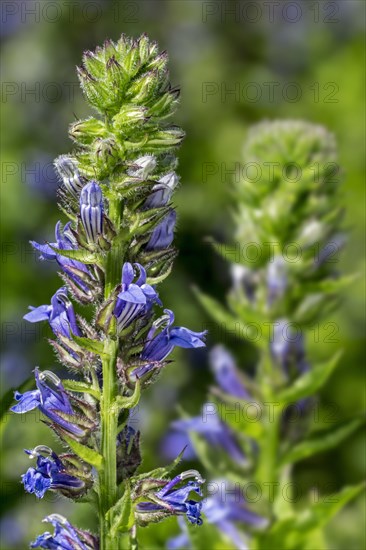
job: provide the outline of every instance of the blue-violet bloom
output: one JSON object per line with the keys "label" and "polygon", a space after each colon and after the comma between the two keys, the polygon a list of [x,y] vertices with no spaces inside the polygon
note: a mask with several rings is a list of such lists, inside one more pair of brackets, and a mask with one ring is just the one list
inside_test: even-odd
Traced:
{"label": "blue-violet bloom", "polygon": [[54,162],[56,170],[61,178],[64,185],[66,189],[70,194],[76,198],[78,197],[82,188],[86,184],[86,179],[79,173],[76,161],[72,158],[66,155],[60,155]]}
{"label": "blue-violet bloom", "polygon": [[[184,327],[171,327],[174,321],[174,315],[171,310],[166,309],[163,316],[155,321],[148,334],[146,343],[141,354],[141,359],[151,363],[145,366],[136,368],[133,374],[141,376],[154,368],[154,363],[158,363],[164,360],[176,346],[184,348],[197,348],[206,346],[204,340],[207,331],[199,332],[194,332]],[[160,332],[156,333],[161,327],[165,327]]]}
{"label": "blue-violet bloom", "polygon": [[247,400],[251,398],[242,381],[235,361],[233,357],[225,347],[221,345],[217,345],[210,351],[210,365],[215,377],[217,383],[223,391],[232,396]]}
{"label": "blue-violet bloom", "polygon": [[[61,381],[55,374],[50,371],[39,372],[38,366],[35,370],[35,377],[37,389],[29,391],[22,394],[16,390],[14,396],[18,403],[10,408],[12,412],[20,414],[28,412],[36,408],[53,422],[57,424],[72,434],[77,435],[84,435],[84,430],[74,423],[62,417],[59,413],[67,415],[71,419],[75,414],[71,405],[69,398]],[[45,382],[48,378],[54,386],[53,388]]]}
{"label": "blue-violet bloom", "polygon": [[[185,515],[190,523],[200,525],[202,524],[201,513],[202,505],[202,501],[197,501],[189,498],[192,493],[196,493],[200,498],[202,495],[201,486],[204,481],[198,472],[194,470],[190,470],[178,475],[161,489],[154,494],[157,502],[141,502],[137,504],[136,510],[140,513],[152,513],[167,510],[169,513],[177,515]],[[177,489],[176,486],[190,477],[194,477],[195,481],[189,481]]]}
{"label": "blue-violet bloom", "polygon": [[179,179],[175,172],[170,172],[160,178],[156,184],[152,187],[152,191],[150,195],[146,200],[143,205],[143,209],[152,209],[162,207],[166,205],[169,202],[173,192],[178,183]]}
{"label": "blue-violet bloom", "polygon": [[92,181],[84,186],[80,194],[80,214],[82,222],[88,241],[93,243],[97,242],[98,238],[103,232],[103,195],[100,186],[94,181]]}
{"label": "blue-violet bloom", "polygon": [[83,262],[68,258],[60,253],[55,252],[54,248],[65,250],[75,250],[78,248],[76,240],[70,230],[71,222],[68,222],[62,230],[60,221],[56,223],[55,234],[56,242],[48,244],[41,244],[30,240],[31,246],[41,253],[40,259],[52,260],[55,259],[63,271],[77,284],[84,290],[89,291],[88,287],[80,277],[72,271],[72,267],[92,277],[89,270]]}
{"label": "blue-violet bloom", "polygon": [[[25,474],[22,475],[22,482],[26,491],[35,494],[37,498],[43,498],[47,490],[66,489],[82,489],[85,485],[82,480],[72,475],[68,474],[62,461],[51,449],[45,446],[39,446],[34,449],[24,451],[32,458],[37,457],[36,468],[30,467]],[[43,456],[43,453],[46,453],[50,456]]]}
{"label": "blue-violet bloom", "polygon": [[[157,293],[154,288],[146,283],[146,271],[140,264],[136,263],[133,265],[127,262],[123,265],[122,272],[122,290],[118,295],[113,314],[117,318],[118,329],[121,330],[128,326],[138,317],[147,313],[154,302],[161,304]],[[134,266],[139,271],[137,280],[133,282],[135,278],[135,273]]]}
{"label": "blue-violet bloom", "polygon": [[82,335],[77,325],[76,318],[72,303],[68,299],[66,287],[60,287],[52,297],[50,305],[43,305],[36,308],[32,306],[28,308],[32,310],[23,317],[26,320],[32,323],[39,322],[44,320],[48,321],[56,337],[59,334],[71,339],[72,333],[78,336]]}
{"label": "blue-violet bloom", "polygon": [[246,458],[233,432],[228,425],[221,420],[218,414],[216,407],[213,403],[208,403],[203,406],[201,416],[179,420],[172,422],[171,426],[173,430],[181,431],[187,433],[194,432],[205,438],[209,444],[223,449],[235,461],[242,464],[246,464]]}
{"label": "blue-violet bloom", "polygon": [[174,237],[174,232],[177,216],[175,210],[172,209],[153,231],[149,240],[146,246],[146,251],[156,251],[163,250],[167,248],[172,244]]}
{"label": "blue-violet bloom", "polygon": [[58,514],[51,514],[42,521],[51,523],[54,527],[54,532],[53,534],[46,532],[41,535],[31,544],[31,548],[40,548],[52,550],[98,550],[98,544],[95,538],[88,532],[77,529],[73,526],[62,516]]}

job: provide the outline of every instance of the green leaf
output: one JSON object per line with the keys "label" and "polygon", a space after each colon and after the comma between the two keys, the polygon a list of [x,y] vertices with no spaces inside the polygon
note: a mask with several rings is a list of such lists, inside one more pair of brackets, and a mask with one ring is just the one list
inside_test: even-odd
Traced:
{"label": "green leaf", "polygon": [[328,497],[323,498],[321,502],[316,503],[309,507],[300,514],[298,516],[296,521],[298,529],[308,531],[321,527],[327,524],[332,518],[339,511],[350,501],[360,494],[364,490],[365,486],[364,482],[360,484],[343,488],[341,491]]}
{"label": "green leaf", "polygon": [[62,380],[62,383],[65,388],[65,389],[82,393],[87,393],[98,399],[100,399],[100,392],[95,388],[93,388],[87,384],[83,382],[67,379],[66,380]]}
{"label": "green leaf", "polygon": [[85,264],[100,264],[102,260],[101,255],[93,253],[83,249],[61,249],[54,247],[50,245],[50,246],[56,253],[68,258],[80,261]]}
{"label": "green leaf", "polygon": [[319,530],[327,524],[346,504],[357,496],[365,488],[363,483],[356,486],[346,487],[336,494],[327,497],[323,497],[321,502],[313,503],[304,510],[282,520],[275,522],[271,528],[266,532],[255,536],[253,547],[256,550],[266,550],[273,548],[284,550],[302,550],[316,547],[310,545],[313,540],[315,535],[319,540]]}
{"label": "green leaf", "polygon": [[141,392],[141,385],[139,380],[137,379],[135,386],[134,391],[131,396],[125,397],[127,396],[117,396],[116,401],[115,399],[116,406],[120,409],[128,409],[132,408],[138,404],[140,398]]}
{"label": "green leaf", "polygon": [[296,380],[292,385],[292,386],[282,391],[278,396],[279,401],[283,404],[294,403],[315,393],[325,384],[335,369],[342,354],[342,351],[335,354],[327,363],[323,363],[314,367]]}
{"label": "green leaf", "polygon": [[118,531],[122,532],[126,532],[130,530],[134,523],[134,515],[132,503],[131,498],[131,492],[130,485],[126,483],[126,487],[123,495],[113,507],[107,513],[107,518],[111,523],[111,531],[110,529],[111,538],[115,537]]}
{"label": "green leaf", "polygon": [[90,339],[85,337],[80,337],[73,334],[72,337],[73,339],[78,345],[86,350],[99,355],[102,357],[108,357],[108,353],[105,353],[104,346],[104,342],[97,340]]}
{"label": "green leaf", "polygon": [[313,437],[298,444],[285,453],[280,462],[280,465],[294,463],[311,456],[314,454],[328,450],[335,447],[365,423],[365,418],[356,418],[358,419],[353,419],[339,426],[333,427],[329,430],[323,430]]}
{"label": "green leaf", "polygon": [[92,449],[76,441],[69,436],[63,435],[63,438],[72,450],[83,460],[98,469],[101,469],[103,464],[104,459],[99,453]]}

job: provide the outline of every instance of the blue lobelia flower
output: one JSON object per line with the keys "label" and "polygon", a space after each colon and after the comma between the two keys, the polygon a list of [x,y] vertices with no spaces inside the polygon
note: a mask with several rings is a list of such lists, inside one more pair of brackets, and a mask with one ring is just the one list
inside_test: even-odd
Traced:
{"label": "blue lobelia flower", "polygon": [[290,375],[290,371],[293,366],[295,370],[295,374],[303,373],[309,369],[309,365],[306,359],[303,332],[297,327],[295,332],[292,324],[287,319],[280,319],[274,323],[273,337],[270,346],[271,352],[274,359],[282,368],[285,374]]}
{"label": "blue lobelia flower", "polygon": [[173,192],[178,183],[179,179],[175,172],[169,172],[169,173],[161,177],[156,184],[152,187],[152,191],[150,195],[146,200],[143,205],[143,210],[157,208],[164,206],[169,202]]}
{"label": "blue lobelia flower", "polygon": [[246,464],[246,458],[233,432],[228,425],[221,420],[215,406],[212,404],[208,403],[203,406],[201,416],[174,421],[171,425],[173,430],[181,431],[187,433],[194,432],[205,438],[211,446],[222,448],[235,461],[242,464]]}
{"label": "blue lobelia flower", "polygon": [[72,304],[68,299],[66,287],[60,287],[52,297],[50,305],[43,305],[36,308],[32,306],[30,306],[31,311],[23,317],[26,320],[33,323],[47,320],[56,336],[60,334],[70,339],[72,333],[80,337],[81,333],[77,325],[75,313]]}
{"label": "blue lobelia flower", "polygon": [[[184,327],[171,327],[174,321],[174,313],[170,310],[166,309],[163,316],[153,323],[153,325],[148,334],[146,343],[141,354],[141,359],[150,363],[142,367],[139,367],[133,371],[133,375],[141,376],[154,368],[154,364],[163,361],[171,352],[176,346],[184,348],[197,348],[205,346],[204,337],[208,331],[198,332],[194,332]],[[165,327],[160,332],[156,333],[161,327]]]}
{"label": "blue lobelia flower", "polygon": [[[43,498],[48,489],[58,489],[73,490],[82,489],[86,484],[80,479],[67,473],[66,469],[61,459],[49,447],[43,446],[39,446],[34,449],[24,451],[32,458],[37,457],[37,461],[36,468],[32,467],[28,469],[26,473],[22,476],[22,482],[27,493],[34,493],[39,498]],[[46,453],[50,456],[43,456],[43,453]]]}
{"label": "blue lobelia flower", "polygon": [[31,543],[31,548],[40,548],[52,550],[98,550],[98,544],[95,538],[89,533],[75,528],[62,516],[58,514],[51,514],[42,521],[51,523],[54,527],[54,532],[53,534],[46,532],[39,536],[35,541]]}
{"label": "blue lobelia flower", "polygon": [[287,288],[288,284],[287,266],[286,262],[282,256],[275,256],[269,264],[267,272],[268,305],[270,306],[277,300],[283,297]]}
{"label": "blue lobelia flower", "polygon": [[242,381],[237,367],[233,357],[224,346],[218,345],[214,347],[210,353],[210,365],[215,377],[217,383],[223,391],[232,396],[247,400],[251,398]]}
{"label": "blue lobelia flower", "polygon": [[[136,511],[139,513],[151,513],[163,511],[165,510],[174,515],[185,515],[190,523],[200,525],[202,524],[201,513],[202,505],[202,501],[197,501],[190,498],[192,492],[201,497],[202,495],[201,486],[204,481],[196,470],[190,470],[180,474],[170,481],[161,489],[154,494],[154,502],[141,502],[137,504]],[[194,477],[195,481],[189,481],[178,488],[175,487],[189,478]]]}
{"label": "blue lobelia flower", "polygon": [[81,176],[78,170],[76,160],[66,155],[62,155],[55,159],[55,166],[56,170],[61,178],[64,185],[66,189],[70,194],[76,198],[78,197],[82,188],[86,182],[85,178]]}
{"label": "blue lobelia flower", "polygon": [[[146,283],[146,271],[139,263],[132,264],[127,262],[123,265],[122,272],[122,290],[118,295],[115,307],[113,313],[117,320],[118,328],[120,331],[128,326],[138,317],[147,313],[154,302],[161,304],[157,293],[154,288]],[[137,280],[133,282],[135,278],[135,272],[134,267],[139,272]]]}
{"label": "blue lobelia flower", "polygon": [[175,210],[171,210],[163,220],[159,224],[153,231],[149,240],[145,248],[147,252],[148,251],[156,251],[163,250],[169,247],[173,241],[174,237],[174,232],[176,221],[177,216]]}
{"label": "blue lobelia flower", "polygon": [[[68,432],[75,435],[84,435],[84,430],[72,421],[74,415],[75,415],[69,399],[60,379],[55,374],[50,371],[44,371],[40,373],[38,367],[35,370],[35,377],[37,389],[29,391],[22,394],[16,391],[14,396],[18,404],[12,406],[10,410],[15,413],[25,413],[37,408],[49,419],[63,428]],[[52,387],[46,383],[47,378],[51,381],[54,387]],[[65,420],[64,414],[70,420]]]}
{"label": "blue lobelia flower", "polygon": [[103,195],[100,186],[94,181],[92,181],[83,187],[80,194],[80,214],[82,222],[88,241],[93,243],[97,242],[98,238],[103,232]]}
{"label": "blue lobelia flower", "polygon": [[236,523],[240,525],[245,524],[255,528],[264,528],[268,523],[267,519],[249,510],[246,503],[241,490],[228,487],[228,489],[223,491],[222,488],[227,486],[227,482],[221,482],[221,488],[213,495],[204,500],[203,511],[209,523],[213,524],[225,535],[231,540],[237,549],[242,550],[247,548],[243,535],[236,526]]}
{"label": "blue lobelia flower", "polygon": [[[237,525],[248,524],[251,528],[260,529],[264,528],[268,523],[267,519],[255,513],[248,509],[247,504],[240,489],[233,487],[227,487],[227,482],[223,481],[212,481],[211,485],[216,486],[218,490],[203,501],[202,511],[208,523],[212,524],[228,538],[238,550],[248,550],[247,542],[242,532],[238,529]],[[183,522],[179,521],[179,525],[181,529],[181,533],[174,537],[168,540],[167,546],[168,550],[179,550],[183,548],[191,549],[191,544],[186,526]]]}
{"label": "blue lobelia flower", "polygon": [[57,222],[55,230],[55,234],[56,242],[42,245],[34,241],[30,241],[32,246],[41,253],[40,259],[44,259],[51,260],[55,259],[64,272],[77,284],[85,291],[89,290],[88,286],[83,281],[73,270],[81,271],[91,277],[90,271],[88,269],[82,262],[68,258],[60,253],[55,252],[54,248],[65,250],[75,250],[78,248],[76,240],[70,230],[71,226],[71,222],[67,223],[63,229],[60,222]]}

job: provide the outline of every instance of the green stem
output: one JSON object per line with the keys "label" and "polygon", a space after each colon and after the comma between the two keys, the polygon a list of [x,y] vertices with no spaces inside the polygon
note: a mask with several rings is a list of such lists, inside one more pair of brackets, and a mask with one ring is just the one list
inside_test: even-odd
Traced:
{"label": "green stem", "polygon": [[109,525],[107,523],[106,514],[111,507],[115,503],[117,495],[116,452],[117,424],[117,411],[113,406],[117,393],[116,366],[116,361],[118,350],[118,342],[111,340],[107,340],[105,346],[105,351],[109,354],[107,358],[103,360],[103,390],[100,404],[101,418],[101,452],[104,459],[104,466],[100,474],[100,550],[110,550],[108,538]]}
{"label": "green stem", "polygon": [[138,550],[137,530],[137,529],[135,524],[133,526],[130,531],[130,545],[129,550]]}
{"label": "green stem", "polygon": [[[108,338],[105,342],[104,350],[106,355],[102,362],[103,385],[100,406],[101,428],[101,453],[104,459],[104,466],[99,477],[100,494],[99,499],[100,533],[100,550],[110,550],[116,542],[111,541],[108,534],[110,528],[106,514],[115,503],[117,499],[117,463],[116,450],[118,411],[114,405],[118,392],[116,363],[118,354],[118,339]],[[123,254],[118,244],[111,247],[106,259],[105,270],[105,298],[107,299],[116,286],[120,283],[123,260]],[[122,212],[121,202],[117,199],[111,199],[109,203],[109,216],[116,228],[120,227]]]}
{"label": "green stem", "polygon": [[276,400],[274,380],[272,363],[269,351],[262,351],[262,358],[260,367],[261,390],[264,406],[262,420],[264,430],[260,454],[259,462],[256,474],[257,481],[261,486],[264,495],[268,495],[267,510],[267,514],[272,515],[273,511],[273,505],[278,488],[278,457],[281,415],[279,404]]}

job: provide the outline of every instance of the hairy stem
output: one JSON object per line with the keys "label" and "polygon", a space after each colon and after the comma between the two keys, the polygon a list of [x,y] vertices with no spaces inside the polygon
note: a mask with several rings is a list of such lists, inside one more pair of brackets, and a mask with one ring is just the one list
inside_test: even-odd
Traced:
{"label": "hairy stem", "polygon": [[[116,448],[118,413],[114,406],[115,399],[118,393],[116,366],[118,351],[118,340],[110,339],[105,340],[105,351],[106,355],[102,363],[103,387],[100,406],[101,422],[101,451],[104,461],[104,468],[100,475],[100,550],[111,550],[111,542],[108,537],[109,527],[107,523],[106,514],[111,507],[115,504],[117,496],[117,473]],[[106,279],[105,288],[105,299],[109,297],[116,285],[120,283],[123,258],[119,245],[112,247],[107,256],[105,274]],[[121,219],[121,204],[118,199],[109,201],[109,217],[116,227],[119,227]]]}

